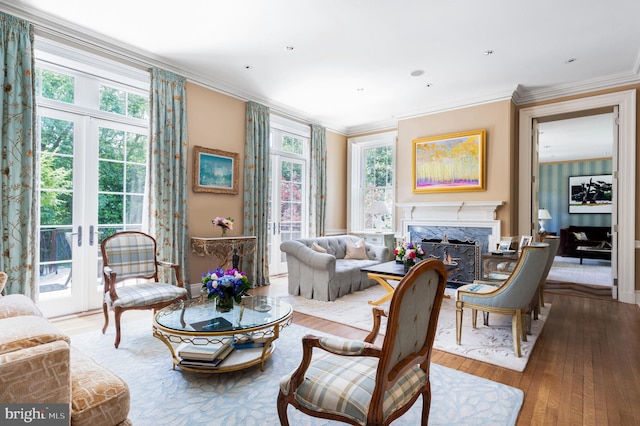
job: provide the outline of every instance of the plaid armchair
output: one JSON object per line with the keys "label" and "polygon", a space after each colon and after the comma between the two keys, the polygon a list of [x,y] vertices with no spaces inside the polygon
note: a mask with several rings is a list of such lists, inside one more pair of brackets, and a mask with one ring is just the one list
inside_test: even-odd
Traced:
{"label": "plaid armchair", "polygon": [[[120,319],[123,312],[130,309],[159,309],[179,300],[187,300],[187,292],[180,278],[180,266],[172,263],[158,261],[156,257],[156,242],[154,238],[142,232],[127,231],[117,233],[103,240],[101,247],[104,266],[103,272],[104,278],[104,291],[103,308],[105,320],[102,332],[105,333],[109,320],[108,309],[114,310],[116,333],[115,347],[118,348],[121,339],[120,326]],[[158,266],[169,267],[174,270],[177,285],[158,282]],[[133,284],[124,283],[133,280]]]}
{"label": "plaid armchair", "polygon": [[355,425],[387,425],[404,414],[421,395],[423,400],[422,425],[427,425],[431,398],[429,373],[430,357],[435,335],[437,322],[448,274],[443,263],[439,260],[431,259],[419,263],[410,270],[395,289],[389,309],[386,334],[381,347],[374,345],[380,323],[380,316],[387,316],[381,307],[374,307],[374,326],[372,332],[362,341],[351,341],[333,337],[319,337],[308,335],[303,338],[303,356],[299,367],[291,373],[281,378],[277,406],[281,425],[289,425],[287,410],[289,404],[301,411],[312,416],[336,420]]}

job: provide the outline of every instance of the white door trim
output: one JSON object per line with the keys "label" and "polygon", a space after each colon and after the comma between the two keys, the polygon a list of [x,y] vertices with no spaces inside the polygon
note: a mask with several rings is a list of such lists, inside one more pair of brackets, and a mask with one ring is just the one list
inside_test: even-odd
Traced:
{"label": "white door trim", "polygon": [[629,90],[613,93],[520,109],[519,115],[519,197],[518,201],[519,211],[518,215],[519,233],[523,235],[529,235],[533,225],[532,196],[532,176],[538,175],[532,169],[533,160],[532,131],[532,120],[536,118],[609,106],[618,106],[620,119],[618,153],[619,164],[618,173],[618,231],[618,250],[618,300],[627,303],[636,303],[635,280],[635,233],[636,199],[635,185],[636,177],[636,90]]}

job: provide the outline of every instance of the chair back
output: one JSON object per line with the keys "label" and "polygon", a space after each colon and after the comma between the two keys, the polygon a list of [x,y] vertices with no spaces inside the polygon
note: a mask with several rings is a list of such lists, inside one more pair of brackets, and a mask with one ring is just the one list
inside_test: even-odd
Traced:
{"label": "chair back", "polygon": [[554,260],[559,248],[560,242],[560,237],[556,236],[544,236],[542,242],[549,245],[549,252],[547,260],[541,279],[540,283],[542,286],[545,282],[551,268],[553,264]]}
{"label": "chair back", "polygon": [[158,280],[156,256],[156,242],[154,238],[147,234],[135,231],[124,231],[115,234],[104,239],[101,245],[102,256],[104,265],[109,267],[116,272],[117,281],[120,282],[126,279],[141,278]]}
{"label": "chair back", "polygon": [[537,290],[546,264],[549,252],[549,245],[545,243],[537,243],[537,244],[523,247],[521,255],[513,271],[501,287],[491,294],[491,297],[476,297],[472,295],[464,295],[462,300],[465,302],[477,303],[487,306],[511,309],[524,309],[528,307],[536,290]]}
{"label": "chair back", "polygon": [[437,322],[446,285],[448,272],[441,260],[429,259],[420,262],[409,271],[395,289],[389,310],[386,333],[384,339],[376,377],[376,389],[374,396],[382,397],[382,393],[393,385],[398,377],[402,376],[405,371],[414,367],[419,364],[424,371],[428,371],[432,346],[435,338]]}

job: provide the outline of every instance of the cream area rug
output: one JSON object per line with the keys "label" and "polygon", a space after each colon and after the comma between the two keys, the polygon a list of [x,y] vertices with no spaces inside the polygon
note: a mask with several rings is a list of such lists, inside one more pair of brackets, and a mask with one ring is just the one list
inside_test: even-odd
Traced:
{"label": "cream area rug", "polygon": [[[129,386],[131,398],[129,418],[135,426],[191,426],[195,425],[218,426],[270,426],[279,424],[276,406],[279,379],[299,365],[302,354],[301,337],[309,333],[322,335],[317,331],[293,325],[282,330],[272,357],[266,361],[264,371],[257,366],[240,371],[221,374],[191,373],[173,369],[169,351],[165,344],[152,336],[151,318],[127,322],[125,312],[123,316],[122,339],[119,349],[113,348],[114,330],[110,326],[105,335],[98,330],[71,336],[72,345],[121,377]],[[429,425],[515,425],[525,396],[521,390],[432,363],[430,368],[432,396]],[[294,409],[288,408],[290,424],[298,426],[336,426],[342,423],[309,417]],[[392,423],[398,426],[419,425],[422,403],[420,398],[407,413]]]}
{"label": "cream area rug", "polygon": [[[461,345],[457,345],[455,339],[456,328],[454,290],[446,289],[445,294],[452,295],[450,299],[445,298],[442,304],[434,347],[436,349],[521,372],[525,369],[531,353],[551,308],[548,303],[543,307],[538,320],[534,320],[531,325],[532,335],[527,336],[527,342],[522,342],[520,359],[514,355],[511,325],[511,317],[492,313],[490,316],[489,327],[483,326],[482,313],[478,313],[477,329],[472,328],[471,310],[464,310]],[[288,295],[281,298],[293,306],[294,310],[305,314],[348,325],[365,330],[372,330],[372,305],[366,303],[371,300],[377,300],[386,292],[381,286],[376,285],[363,291],[347,295],[333,302],[310,300],[297,296]],[[381,306],[388,309],[388,303]],[[384,334],[384,324],[380,331]]]}
{"label": "cream area rug", "polygon": [[613,285],[611,265],[610,261],[591,259],[584,259],[582,266],[578,258],[572,258],[556,256],[548,275],[548,280],[582,284],[597,285],[610,287]]}

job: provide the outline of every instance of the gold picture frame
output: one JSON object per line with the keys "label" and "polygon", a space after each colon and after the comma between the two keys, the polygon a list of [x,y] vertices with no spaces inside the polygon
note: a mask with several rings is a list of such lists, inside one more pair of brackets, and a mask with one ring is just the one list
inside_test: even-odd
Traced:
{"label": "gold picture frame", "polygon": [[453,192],[464,191],[481,191],[486,189],[486,129],[476,130],[422,138],[413,140],[412,153],[413,193]]}
{"label": "gold picture frame", "polygon": [[193,151],[193,192],[202,192],[226,194],[238,194],[239,167],[239,154],[215,149],[198,146],[194,146]]}

